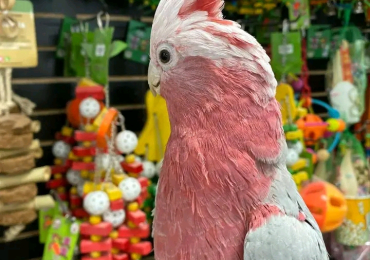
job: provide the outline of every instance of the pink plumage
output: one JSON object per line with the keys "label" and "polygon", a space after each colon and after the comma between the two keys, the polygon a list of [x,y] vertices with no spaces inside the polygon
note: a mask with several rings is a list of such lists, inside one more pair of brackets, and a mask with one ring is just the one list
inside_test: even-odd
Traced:
{"label": "pink plumage", "polygon": [[[285,164],[286,145],[282,129],[280,107],[274,96],[277,84],[266,53],[253,37],[243,31],[234,22],[223,20],[220,9],[223,3],[216,0],[161,0],[153,24],[151,43],[151,62],[149,70],[149,83],[152,90],[159,93],[166,99],[171,126],[171,135],[167,146],[158,186],[153,228],[155,256],[157,260],[263,260],[307,259],[327,260],[327,255],[317,226],[297,191]],[[256,249],[265,242],[272,245],[262,254]],[[308,241],[308,246],[289,246],[290,242]],[[289,235],[283,245],[278,238]],[[286,250],[279,255],[273,254],[277,250]],[[311,253],[313,244],[317,246],[317,250]],[[308,218],[302,219],[302,212]]]}

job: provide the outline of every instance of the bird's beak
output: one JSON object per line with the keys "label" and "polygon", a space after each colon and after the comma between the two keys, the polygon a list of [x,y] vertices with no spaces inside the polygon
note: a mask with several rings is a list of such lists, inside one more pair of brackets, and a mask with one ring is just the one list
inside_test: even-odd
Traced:
{"label": "bird's beak", "polygon": [[154,96],[155,96],[158,94],[160,94],[160,76],[161,78],[160,71],[152,64],[154,63],[150,62],[148,72],[148,82],[150,89]]}

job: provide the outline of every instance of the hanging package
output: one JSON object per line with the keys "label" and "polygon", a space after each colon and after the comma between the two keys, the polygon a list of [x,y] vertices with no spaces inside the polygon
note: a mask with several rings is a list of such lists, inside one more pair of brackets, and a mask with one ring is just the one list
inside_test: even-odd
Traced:
{"label": "hanging package", "polygon": [[127,36],[127,41],[128,47],[124,53],[124,57],[127,59],[147,65],[149,61],[149,55],[151,27],[144,23],[132,20],[134,21],[130,21]]}
{"label": "hanging package", "polygon": [[328,58],[330,53],[331,39],[331,30],[329,25],[313,25],[308,29],[307,42],[307,57],[311,59],[313,59]]}

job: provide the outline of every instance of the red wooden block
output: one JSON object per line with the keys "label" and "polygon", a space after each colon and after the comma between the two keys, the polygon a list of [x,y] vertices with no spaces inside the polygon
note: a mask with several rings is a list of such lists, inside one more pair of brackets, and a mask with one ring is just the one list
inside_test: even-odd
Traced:
{"label": "red wooden block", "polygon": [[70,205],[73,206],[78,206],[82,205],[82,198],[76,195],[70,195]]}
{"label": "red wooden block", "polygon": [[121,250],[122,251],[126,251],[128,249],[129,243],[129,239],[127,238],[115,238],[117,239],[113,239],[112,244],[112,248],[116,248]]}
{"label": "red wooden block", "polygon": [[76,146],[78,147],[74,147],[72,151],[73,151],[74,155],[78,156],[76,157],[94,156],[95,156],[96,152],[96,149],[93,147],[86,148],[84,147],[80,147]]}
{"label": "red wooden block", "polygon": [[77,87],[75,90],[75,95],[77,99],[84,99],[88,97],[91,97],[101,101],[104,100],[105,96],[104,88],[102,86],[98,85],[97,86],[81,87]]}
{"label": "red wooden block", "polygon": [[72,145],[76,142],[75,141],[74,137],[63,136],[60,132],[57,132],[55,135],[55,139],[58,140],[60,140]]}
{"label": "red wooden block", "polygon": [[72,210],[72,215],[77,218],[80,218],[89,217],[89,214],[82,208],[79,208]]}
{"label": "red wooden block", "polygon": [[50,189],[55,189],[59,187],[63,187],[67,185],[68,184],[66,180],[67,179],[52,179],[54,180],[49,180],[46,184],[47,188]]}
{"label": "red wooden block", "polygon": [[96,133],[92,132],[76,131],[75,130],[74,136],[75,140],[80,142],[87,141],[95,141],[97,137]]}
{"label": "red wooden block", "polygon": [[138,180],[142,188],[146,187],[145,188],[149,186],[149,180],[147,178],[143,177],[139,177]]}
{"label": "red wooden block", "polygon": [[142,242],[137,243],[133,244],[130,244],[128,250],[129,253],[136,253],[144,256],[149,254],[152,250],[152,246],[150,242],[148,241],[144,241]]}
{"label": "red wooden block", "polygon": [[124,253],[119,253],[121,254],[112,255],[112,260],[129,260],[129,258],[128,254]]}
{"label": "red wooden block", "polygon": [[93,162],[87,162],[89,163],[83,162],[76,162],[76,161],[72,163],[72,167],[71,167],[73,170],[80,171],[84,170],[93,171],[95,170],[95,163]]}
{"label": "red wooden block", "polygon": [[110,252],[112,248],[112,243],[111,238],[108,238],[104,240],[99,242],[94,242],[90,240],[84,239],[86,240],[81,240],[80,245],[80,252],[83,253],[88,253],[96,251],[99,252]]}
{"label": "red wooden block", "polygon": [[120,163],[122,167],[126,172],[139,174],[140,173],[144,170],[143,169],[142,163],[138,162],[128,163],[124,161]]}
{"label": "red wooden block", "polygon": [[146,216],[144,212],[140,210],[135,210],[137,211],[128,211],[127,214],[127,219],[132,222],[136,225],[138,225],[146,220]]}
{"label": "red wooden block", "polygon": [[107,222],[101,222],[101,223],[94,225],[93,225],[89,223],[82,223],[80,226],[80,233],[83,235],[91,235],[108,236],[112,230],[113,228],[111,223]]}
{"label": "red wooden block", "polygon": [[119,200],[111,201],[110,204],[110,208],[112,211],[119,210],[124,208],[124,203],[123,199],[117,199]]}
{"label": "red wooden block", "polygon": [[119,237],[122,238],[130,238],[132,237],[145,238],[149,237],[150,233],[150,227],[148,223],[142,223],[136,228],[131,229],[124,225],[123,225],[118,229]]}
{"label": "red wooden block", "polygon": [[67,160],[66,160],[64,165],[69,169],[71,168],[73,161],[69,159]]}
{"label": "red wooden block", "polygon": [[58,193],[59,198],[63,201],[67,201],[68,199],[68,194],[66,193]]}
{"label": "red wooden block", "polygon": [[68,169],[69,168],[65,165],[52,165],[54,166],[50,166],[51,172],[51,174],[59,174],[66,173]]}
{"label": "red wooden block", "polygon": [[106,253],[101,256],[97,258],[94,258],[89,255],[82,256],[81,259],[82,260],[111,260],[113,259],[111,253]]}

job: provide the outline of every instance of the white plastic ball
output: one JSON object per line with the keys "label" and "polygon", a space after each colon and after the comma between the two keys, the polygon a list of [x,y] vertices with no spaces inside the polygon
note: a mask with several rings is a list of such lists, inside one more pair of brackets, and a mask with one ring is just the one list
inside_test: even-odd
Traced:
{"label": "white plastic ball", "polygon": [[159,177],[163,163],[163,159],[161,160],[157,163],[155,167],[156,167],[156,173]]}
{"label": "white plastic ball", "polygon": [[143,161],[141,157],[139,156],[135,156],[135,161],[138,162],[142,163]]}
{"label": "white plastic ball", "polygon": [[122,193],[123,199],[126,201],[132,201],[136,200],[139,196],[141,192],[141,186],[139,182],[136,178],[130,177],[128,177],[121,181],[118,186]]}
{"label": "white plastic ball", "polygon": [[145,177],[149,179],[153,178],[155,176],[156,172],[156,168],[153,162],[149,161],[145,161],[142,163],[143,169],[142,173],[141,171],[141,176]]}
{"label": "white plastic ball", "polygon": [[302,142],[298,142],[300,141],[293,143],[292,142],[289,146],[289,148],[293,149],[299,154],[301,154],[303,151],[303,146]]}
{"label": "white plastic ball", "polygon": [[109,210],[103,213],[103,218],[105,222],[107,222],[111,223],[114,228],[116,228],[120,226],[125,221],[126,215],[124,210],[122,208],[121,210],[117,210],[113,211]]}
{"label": "white plastic ball", "polygon": [[100,215],[102,214],[109,209],[110,204],[108,196],[105,192],[101,191],[94,191],[87,194],[83,201],[83,206],[86,211],[91,215]]}
{"label": "white plastic ball", "polygon": [[76,186],[81,183],[83,181],[79,171],[74,170],[70,169],[69,169],[66,174],[66,178],[70,185]]}
{"label": "white plastic ball", "polygon": [[115,143],[118,150],[120,152],[124,154],[129,154],[134,151],[138,143],[138,139],[135,133],[131,131],[127,130],[123,130],[125,131],[120,132],[116,137]]}
{"label": "white plastic ball", "polygon": [[294,149],[290,148],[289,148],[286,155],[286,164],[287,166],[291,166],[295,164],[299,159],[299,155],[298,154]]}
{"label": "white plastic ball", "polygon": [[95,99],[91,97],[89,97],[82,100],[79,106],[79,111],[81,116],[90,119],[94,118],[99,114],[100,110],[100,106],[99,102]]}
{"label": "white plastic ball", "polygon": [[62,159],[68,158],[69,152],[70,154],[71,149],[70,145],[63,141],[59,141],[55,142],[52,148],[52,152],[55,157],[58,158],[64,158]]}

